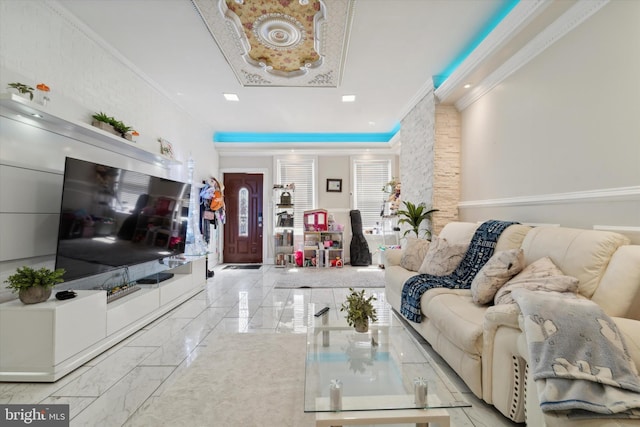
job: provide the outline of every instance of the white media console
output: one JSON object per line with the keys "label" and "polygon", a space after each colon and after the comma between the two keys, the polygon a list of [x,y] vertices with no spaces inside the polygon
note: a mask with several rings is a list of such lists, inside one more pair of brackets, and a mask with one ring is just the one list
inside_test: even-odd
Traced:
{"label": "white media console", "polygon": [[0,304],[0,381],[33,382],[54,382],[124,339],[201,291],[206,283],[206,258],[200,258],[168,271],[175,274],[172,278],[160,283],[151,285],[139,285],[142,289],[108,304],[105,290],[78,290],[76,298],[59,301],[53,296],[46,302],[26,306],[17,299]]}

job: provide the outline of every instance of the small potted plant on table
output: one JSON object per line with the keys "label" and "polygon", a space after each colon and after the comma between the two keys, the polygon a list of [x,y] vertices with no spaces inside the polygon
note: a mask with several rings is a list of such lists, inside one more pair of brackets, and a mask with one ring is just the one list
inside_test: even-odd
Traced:
{"label": "small potted plant on table", "polygon": [[5,283],[8,283],[8,288],[14,292],[18,292],[19,299],[25,304],[31,304],[46,301],[51,295],[52,289],[55,285],[64,281],[62,277],[65,272],[64,269],[51,270],[43,267],[37,270],[27,266],[16,269],[16,273],[8,277]]}
{"label": "small potted plant on table", "polygon": [[347,297],[346,301],[341,305],[340,311],[347,311],[346,319],[349,326],[353,326],[357,332],[367,332],[368,330],[369,321],[373,322],[377,321],[377,314],[372,302],[376,300],[374,295],[367,297],[363,288],[359,293],[353,288],[349,288],[350,293]]}

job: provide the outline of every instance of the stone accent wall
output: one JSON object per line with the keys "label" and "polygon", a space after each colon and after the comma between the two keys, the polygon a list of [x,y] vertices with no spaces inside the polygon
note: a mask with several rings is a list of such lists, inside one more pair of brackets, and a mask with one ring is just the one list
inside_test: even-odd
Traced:
{"label": "stone accent wall", "polygon": [[[460,158],[461,136],[461,115],[454,106],[436,105],[433,93],[429,93],[417,103],[402,121],[401,128],[400,178],[402,183],[402,200],[417,204],[423,202],[430,208],[440,209],[432,217],[431,229],[436,236],[444,226],[449,222],[458,220],[458,205],[460,198]],[[404,233],[405,227],[400,233]]]}
{"label": "stone accent wall", "polygon": [[458,220],[458,203],[460,199],[460,175],[461,115],[454,106],[437,105],[435,109],[435,135],[433,181],[433,207],[440,210],[433,215],[433,229],[435,234],[439,233],[443,226],[452,221]]}
{"label": "stone accent wall", "polygon": [[[435,98],[432,91],[422,98],[401,122],[401,130],[400,177],[402,184],[402,200],[418,204],[423,202],[429,207],[433,206],[434,147],[435,125]],[[401,232],[402,236],[406,227]]]}

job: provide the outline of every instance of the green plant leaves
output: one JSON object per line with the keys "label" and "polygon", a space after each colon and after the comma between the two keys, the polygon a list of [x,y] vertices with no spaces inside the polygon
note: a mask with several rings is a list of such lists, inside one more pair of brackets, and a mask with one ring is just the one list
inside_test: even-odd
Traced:
{"label": "green plant leaves", "polygon": [[16,273],[8,277],[4,282],[9,284],[6,286],[15,292],[21,289],[28,288],[34,286],[52,287],[59,283],[65,282],[62,277],[65,273],[65,269],[57,269],[53,271],[44,267],[37,270],[27,266],[23,266],[25,267],[17,268]]}
{"label": "green plant leaves", "polygon": [[351,293],[348,295],[346,300],[341,306],[340,311],[347,311],[346,319],[349,326],[355,326],[356,324],[369,319],[373,322],[377,321],[377,312],[372,302],[378,299],[373,295],[366,297],[364,288],[358,292],[353,288],[349,288]]}
{"label": "green plant leaves", "polygon": [[[403,237],[411,232],[415,233],[416,237],[419,237],[420,226],[423,221],[430,218],[433,213],[438,211],[438,209],[433,209],[427,210],[425,203],[421,203],[416,205],[408,201],[403,201],[404,209],[398,210],[397,214],[401,217],[398,221],[399,224],[406,224],[412,227],[404,232]],[[424,234],[428,239],[432,233],[428,230],[424,230]]]}
{"label": "green plant leaves", "polygon": [[23,94],[28,93],[30,96],[30,100],[33,100],[33,96],[34,96],[33,92],[34,88],[24,84],[17,82],[13,82],[15,83],[9,83],[7,87],[12,88],[18,90],[19,93]]}

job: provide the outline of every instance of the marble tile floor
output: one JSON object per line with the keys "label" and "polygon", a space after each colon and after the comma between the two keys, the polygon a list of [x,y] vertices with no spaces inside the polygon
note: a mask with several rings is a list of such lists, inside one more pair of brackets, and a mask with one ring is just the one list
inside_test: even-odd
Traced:
{"label": "marble tile floor", "polygon": [[[274,289],[274,283],[284,270],[266,265],[258,270],[223,270],[223,264],[215,268],[215,275],[208,280],[204,290],[173,310],[55,383],[0,383],[0,403],[31,403],[50,404],[61,403],[70,405],[71,426],[111,427],[127,425],[127,421],[135,417],[136,410],[159,395],[181,375],[198,356],[198,351],[202,346],[215,345],[220,334],[291,333],[305,334],[310,308],[329,306],[332,316],[340,316],[339,307],[348,292],[347,288],[319,289]],[[509,421],[489,405],[474,396],[457,376],[420,336],[413,333],[424,350],[429,353],[473,407],[450,409],[452,427],[489,426],[493,427],[518,425]],[[383,288],[372,288],[367,291],[377,295],[378,313],[381,319],[396,315],[385,302]]]}

